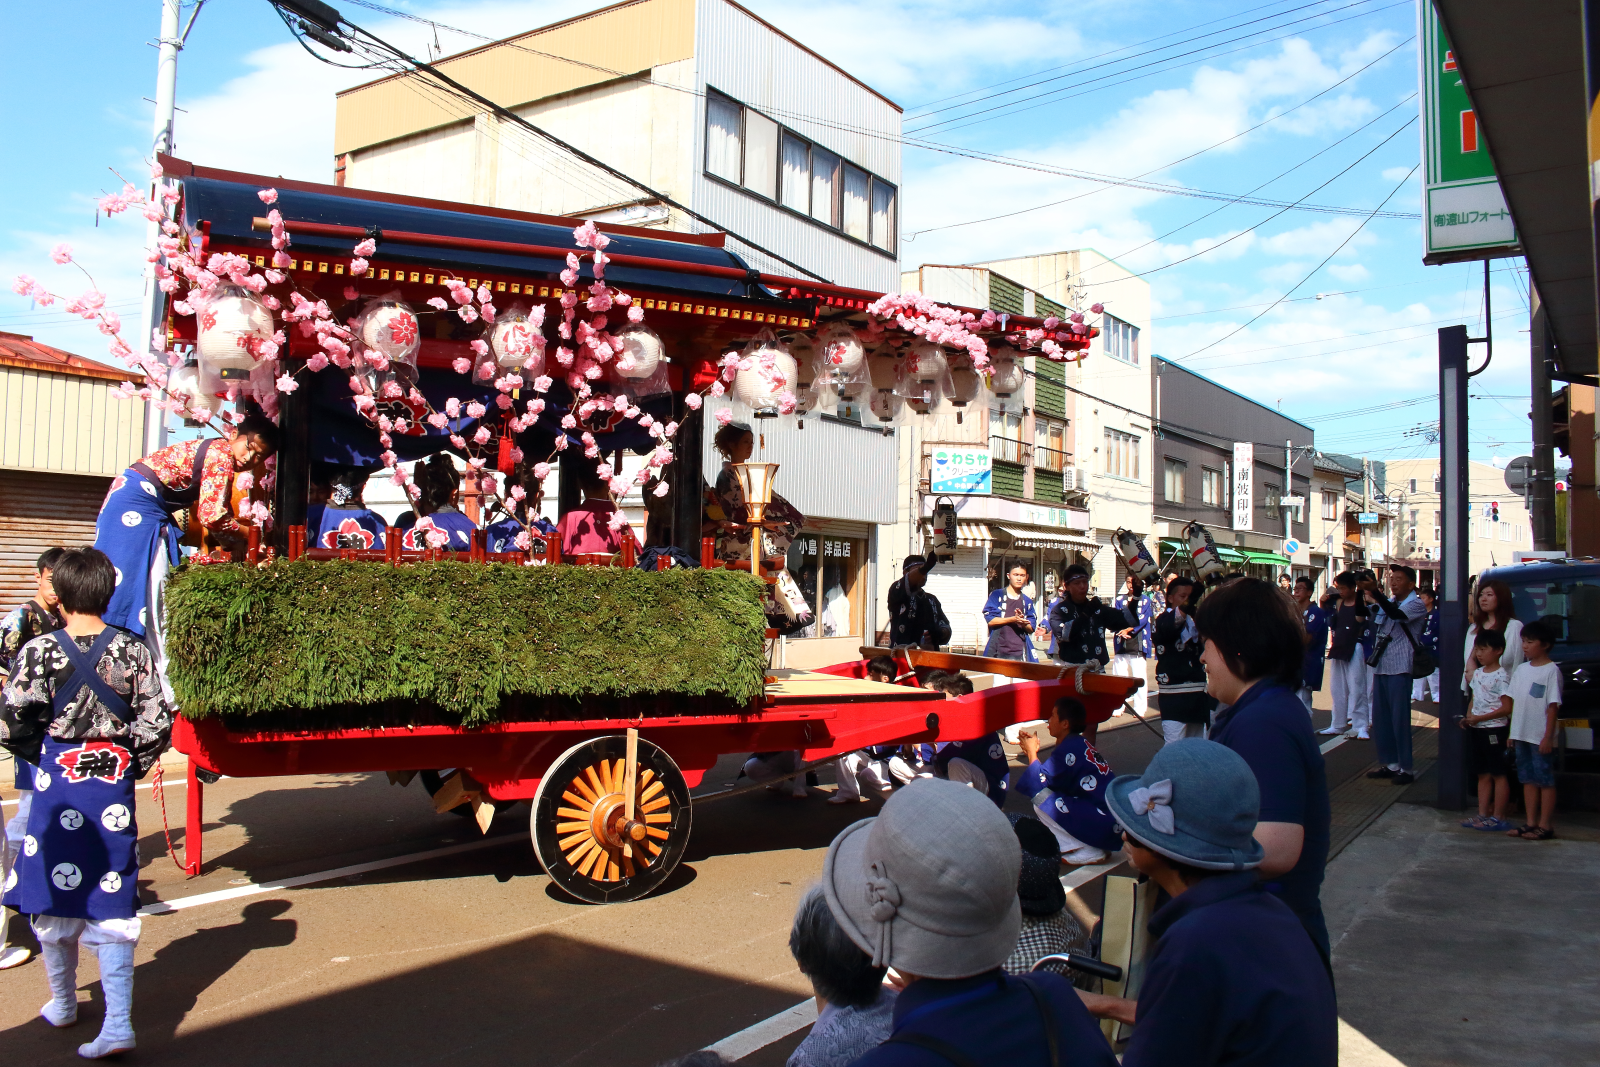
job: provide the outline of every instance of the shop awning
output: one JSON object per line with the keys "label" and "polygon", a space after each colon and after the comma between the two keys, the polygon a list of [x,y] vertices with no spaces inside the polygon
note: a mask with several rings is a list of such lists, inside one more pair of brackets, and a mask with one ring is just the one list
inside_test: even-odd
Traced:
{"label": "shop awning", "polygon": [[1289,566],[1292,561],[1286,556],[1276,553],[1247,549],[1242,552],[1246,563],[1264,564],[1282,566]]}
{"label": "shop awning", "polygon": [[991,523],[991,527],[1004,533],[1012,539],[1012,547],[1023,548],[1057,548],[1077,550],[1091,557],[1102,546],[1092,539],[1077,535],[1063,534],[1027,528],[1017,528]]}
{"label": "shop awning", "polygon": [[[987,548],[993,543],[993,535],[988,523],[976,521],[957,520],[957,545],[961,547]],[[924,531],[930,535],[938,532],[924,519]]]}
{"label": "shop awning", "polygon": [[[1162,552],[1160,563],[1163,567],[1173,558],[1186,564],[1190,563],[1192,558],[1187,544],[1179,539],[1164,538],[1159,541]],[[1224,563],[1240,564],[1248,562],[1246,554],[1229,546],[1217,545],[1217,555]]]}

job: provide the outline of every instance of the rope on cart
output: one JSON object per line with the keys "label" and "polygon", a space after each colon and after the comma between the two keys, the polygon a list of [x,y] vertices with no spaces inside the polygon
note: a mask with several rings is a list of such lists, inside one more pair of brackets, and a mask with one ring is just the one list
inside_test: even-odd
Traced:
{"label": "rope on cart", "polygon": [[164,781],[163,766],[158,760],[152,778],[152,790],[159,802],[163,818],[163,827],[169,857],[180,870],[187,875],[188,869],[178,859],[170,834],[170,828],[164,794]]}

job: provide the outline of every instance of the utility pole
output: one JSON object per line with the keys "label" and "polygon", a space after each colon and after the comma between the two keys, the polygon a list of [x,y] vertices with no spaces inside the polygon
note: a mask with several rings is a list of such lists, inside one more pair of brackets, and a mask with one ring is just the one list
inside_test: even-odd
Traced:
{"label": "utility pole", "polygon": [[[150,162],[153,166],[158,154],[171,154],[174,149],[174,127],[177,56],[187,32],[179,36],[180,0],[160,0],[162,8],[158,51],[158,69]],[[150,350],[153,329],[164,319],[165,297],[158,286],[153,262],[145,267],[143,302],[140,317],[140,331],[134,342],[135,351],[146,352]],[[166,444],[166,414],[153,399],[146,407],[143,454],[148,455]],[[160,223],[153,220],[147,224],[146,249],[154,249],[161,234]],[[156,183],[153,175],[147,187],[152,194]]]}
{"label": "utility pole", "polygon": [[[1361,512],[1363,516],[1370,512],[1368,487],[1370,479],[1370,461],[1364,456],[1362,462],[1362,503]],[[1363,557],[1363,565],[1370,567],[1370,539],[1365,524],[1361,523],[1358,515],[1358,528],[1361,533],[1360,540]]]}
{"label": "utility pole", "polygon": [[1554,503],[1554,436],[1551,389],[1547,360],[1551,357],[1551,336],[1545,310],[1536,288],[1530,283],[1531,307],[1530,360],[1532,468],[1525,490],[1525,501],[1530,517],[1533,546],[1536,550],[1550,551],[1556,548],[1557,536]]}
{"label": "utility pole", "polygon": [[1466,704],[1458,680],[1465,668],[1463,651],[1468,625],[1469,478],[1467,430],[1468,342],[1466,326],[1449,326],[1438,330],[1440,387],[1442,551],[1441,584],[1437,602],[1440,610],[1439,663],[1441,678],[1453,680],[1443,685],[1439,697],[1437,806],[1451,812],[1465,805],[1469,789],[1468,756],[1464,732],[1458,726]]}

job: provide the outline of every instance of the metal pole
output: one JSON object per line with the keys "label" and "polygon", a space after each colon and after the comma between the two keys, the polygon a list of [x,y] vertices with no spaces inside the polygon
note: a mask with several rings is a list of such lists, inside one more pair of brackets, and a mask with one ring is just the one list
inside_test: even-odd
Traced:
{"label": "metal pole", "polygon": [[1530,515],[1534,549],[1551,551],[1557,548],[1554,501],[1554,437],[1551,388],[1547,360],[1550,355],[1550,332],[1545,311],[1535,289],[1530,285],[1530,410],[1532,441],[1532,468],[1526,490],[1526,502]]}
{"label": "metal pole", "polygon": [[1459,680],[1464,672],[1463,649],[1467,629],[1468,571],[1468,427],[1467,404],[1468,370],[1468,334],[1465,325],[1439,329],[1441,479],[1443,536],[1441,572],[1442,591],[1437,600],[1440,613],[1438,657],[1442,683],[1439,696],[1438,765],[1438,808],[1458,811],[1467,801],[1469,779],[1465,735],[1458,725],[1465,708]]}
{"label": "metal pole", "polygon": [[[158,66],[150,162],[153,166],[158,154],[172,154],[174,148],[175,96],[178,52],[181,47],[179,21],[181,0],[160,0],[162,8],[159,38]],[[136,352],[149,352],[152,332],[165,316],[165,296],[158,287],[153,262],[145,267],[143,301],[140,317],[140,331],[132,343]],[[164,447],[166,440],[166,423],[164,411],[153,400],[147,405],[144,430],[143,454],[148,455]],[[152,221],[147,224],[146,249],[154,249],[161,233],[159,222]],[[153,177],[148,185],[153,195],[155,182]]]}

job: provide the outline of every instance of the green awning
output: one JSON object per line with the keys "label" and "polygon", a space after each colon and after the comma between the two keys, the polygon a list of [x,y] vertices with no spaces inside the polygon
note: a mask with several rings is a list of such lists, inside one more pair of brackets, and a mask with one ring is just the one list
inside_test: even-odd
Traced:
{"label": "green awning", "polygon": [[[1179,539],[1164,538],[1159,541],[1163,553],[1175,553],[1185,562],[1189,561],[1191,557],[1187,544]],[[1217,553],[1220,560],[1226,563],[1241,564],[1247,562],[1247,555],[1229,546],[1217,545]]]}
{"label": "green awning", "polygon": [[1245,562],[1251,563],[1287,566],[1291,564],[1291,560],[1286,556],[1276,553],[1253,550],[1243,550]]}

